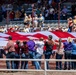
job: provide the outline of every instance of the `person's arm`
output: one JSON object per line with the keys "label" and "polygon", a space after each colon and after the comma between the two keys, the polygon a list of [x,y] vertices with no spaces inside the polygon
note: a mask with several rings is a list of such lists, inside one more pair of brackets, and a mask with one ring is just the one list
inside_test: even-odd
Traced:
{"label": "person's arm", "polygon": [[55,42],[55,45],[59,45],[59,43],[57,42]]}

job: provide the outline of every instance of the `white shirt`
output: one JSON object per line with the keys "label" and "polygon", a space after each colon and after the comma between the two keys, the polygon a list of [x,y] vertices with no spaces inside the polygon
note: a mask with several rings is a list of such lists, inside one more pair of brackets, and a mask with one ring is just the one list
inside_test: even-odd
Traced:
{"label": "white shirt", "polygon": [[36,41],[35,43],[37,46],[37,53],[41,54],[42,55],[43,55],[43,51],[44,43],[43,41]]}

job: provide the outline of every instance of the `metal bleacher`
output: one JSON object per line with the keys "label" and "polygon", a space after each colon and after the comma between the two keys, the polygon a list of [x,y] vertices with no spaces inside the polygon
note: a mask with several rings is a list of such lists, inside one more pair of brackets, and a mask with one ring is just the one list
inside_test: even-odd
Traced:
{"label": "metal bleacher", "polygon": [[[44,22],[44,26],[50,26],[54,27],[58,26],[58,20],[45,20]],[[20,21],[9,21],[8,25],[12,25],[15,26],[13,25],[23,26],[24,25],[23,20],[18,20]],[[67,26],[67,20],[60,20],[60,21],[59,25],[65,27]],[[0,22],[0,26],[3,26],[7,24],[6,21],[7,20]]]}

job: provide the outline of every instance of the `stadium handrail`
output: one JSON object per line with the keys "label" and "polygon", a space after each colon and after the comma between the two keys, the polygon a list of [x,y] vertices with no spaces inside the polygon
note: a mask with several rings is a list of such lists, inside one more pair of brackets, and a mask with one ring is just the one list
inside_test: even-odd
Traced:
{"label": "stadium handrail", "polygon": [[44,71],[45,74],[43,75],[47,75],[46,71],[47,73],[48,71],[53,72],[76,72],[75,70],[47,70],[46,63],[46,61],[72,61],[76,62],[76,60],[70,60],[66,59],[68,60],[64,59],[7,59],[3,58],[5,59],[0,59],[0,61],[6,61],[4,60],[8,61],[6,60],[12,61],[10,60],[15,61],[28,61],[26,60],[31,61],[44,61],[44,69],[37,69],[39,70],[35,69],[0,69],[0,71],[23,71],[21,72],[26,71]]}

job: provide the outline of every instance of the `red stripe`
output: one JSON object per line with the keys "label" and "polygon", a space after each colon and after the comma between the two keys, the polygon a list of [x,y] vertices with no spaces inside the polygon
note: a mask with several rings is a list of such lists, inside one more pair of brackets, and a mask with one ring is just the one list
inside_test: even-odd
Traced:
{"label": "red stripe", "polygon": [[42,37],[44,39],[48,39],[48,37],[42,34],[38,33],[34,35],[33,36],[33,37],[40,38]]}
{"label": "red stripe", "polygon": [[10,34],[8,35],[12,36],[13,40],[28,40],[28,38],[27,37],[14,32],[9,32],[6,34]]}
{"label": "red stripe", "polygon": [[56,31],[58,32],[51,32],[60,38],[69,38],[67,37],[75,38],[75,37],[67,32],[62,32]]}

